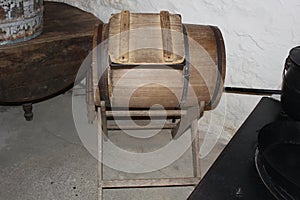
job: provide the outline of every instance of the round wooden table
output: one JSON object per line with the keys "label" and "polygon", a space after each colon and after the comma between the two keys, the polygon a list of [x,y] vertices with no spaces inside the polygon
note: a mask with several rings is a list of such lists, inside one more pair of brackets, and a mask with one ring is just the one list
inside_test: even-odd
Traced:
{"label": "round wooden table", "polygon": [[26,119],[33,120],[32,107],[32,103],[34,103],[45,100],[60,94],[72,88],[79,68],[91,49],[92,49],[92,41],[95,24],[103,23],[100,20],[91,14],[66,4],[54,2],[45,2],[44,25],[42,34],[36,38],[25,42],[12,45],[6,45],[0,46],[0,105],[23,105]]}

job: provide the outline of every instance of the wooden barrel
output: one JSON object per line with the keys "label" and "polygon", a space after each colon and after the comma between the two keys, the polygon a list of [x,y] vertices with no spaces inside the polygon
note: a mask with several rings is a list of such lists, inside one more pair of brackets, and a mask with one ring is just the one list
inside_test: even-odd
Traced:
{"label": "wooden barrel", "polygon": [[[173,62],[167,63],[163,65],[153,62],[156,58],[159,51],[155,52],[153,49],[147,48],[136,50],[147,58],[139,60],[138,64],[116,63],[108,51],[108,55],[104,55],[105,47],[101,47],[100,52],[95,57],[97,63],[101,63],[96,67],[100,68],[99,86],[100,100],[105,101],[108,107],[119,108],[142,109],[149,108],[157,103],[167,109],[190,107],[200,105],[200,102],[205,102],[205,109],[207,110],[215,108],[219,101],[223,90],[223,84],[225,77],[225,51],[224,44],[221,32],[217,27],[200,25],[185,24],[181,24],[178,30],[182,30],[183,44],[183,51],[184,62],[173,64]],[[109,24],[105,24],[99,27],[94,36],[94,45],[102,42],[107,39],[108,43],[115,44],[115,49],[108,44],[109,48],[113,48],[117,51],[124,47],[117,47],[119,38],[115,41],[110,41],[110,37],[114,37],[112,29],[112,19]],[[130,50],[129,55],[124,54],[121,59],[128,56],[129,60],[134,57],[133,60],[137,61],[139,57],[135,55],[135,50]],[[133,42],[134,38],[129,38],[129,46],[134,46]],[[129,35],[134,35],[130,29]],[[173,47],[177,42],[173,40]],[[134,26],[130,22],[130,27]],[[152,20],[151,25],[155,24]]]}
{"label": "wooden barrel", "polygon": [[37,37],[42,32],[43,20],[43,0],[6,0],[4,1],[0,1],[0,45],[11,44],[28,40]]}

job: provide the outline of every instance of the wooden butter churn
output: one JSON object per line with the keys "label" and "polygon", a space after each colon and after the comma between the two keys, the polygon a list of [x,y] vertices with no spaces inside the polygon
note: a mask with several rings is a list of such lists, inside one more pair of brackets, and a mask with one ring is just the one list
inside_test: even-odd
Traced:
{"label": "wooden butter churn", "polygon": [[[188,24],[182,24],[180,15],[163,11],[158,14],[146,13],[131,13],[127,11],[112,15],[108,24],[98,25],[95,30],[93,44],[93,63],[88,75],[87,83],[88,87],[87,101],[91,112],[96,107],[98,114],[100,163],[99,174],[99,197],[102,198],[102,188],[134,187],[196,185],[199,180],[200,174],[198,121],[204,110],[210,110],[215,108],[221,98],[225,76],[225,53],[224,42],[220,30],[214,26],[208,26]],[[162,128],[171,129],[172,136],[175,140],[191,126],[193,141],[192,145],[194,169],[194,177],[178,179],[167,179],[127,180],[118,180],[108,181],[102,179],[102,140],[108,138],[108,130],[115,129],[121,129],[156,128],[138,125],[131,127],[127,126],[119,127],[113,121],[119,117],[136,117],[135,119],[143,119],[150,117],[164,116],[168,119]]]}

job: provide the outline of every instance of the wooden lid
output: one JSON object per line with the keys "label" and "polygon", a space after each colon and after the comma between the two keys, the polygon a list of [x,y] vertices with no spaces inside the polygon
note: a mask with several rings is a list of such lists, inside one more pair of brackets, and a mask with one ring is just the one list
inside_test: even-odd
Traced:
{"label": "wooden lid", "polygon": [[139,65],[143,64],[154,65],[176,65],[184,63],[185,58],[184,53],[184,41],[182,31],[181,15],[171,14],[166,11],[162,11],[158,14],[146,13],[131,13],[127,10],[111,16],[109,24],[109,42],[108,50],[111,62],[114,64],[125,65]]}

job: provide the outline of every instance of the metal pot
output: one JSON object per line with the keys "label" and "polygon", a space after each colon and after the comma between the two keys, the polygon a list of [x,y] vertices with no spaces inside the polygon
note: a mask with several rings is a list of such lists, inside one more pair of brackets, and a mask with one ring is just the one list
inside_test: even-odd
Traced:
{"label": "metal pot", "polygon": [[43,0],[1,0],[0,3],[0,45],[12,44],[29,40],[34,38],[38,36],[42,32],[43,20]]}
{"label": "metal pot", "polygon": [[299,169],[300,165],[300,122],[292,121],[278,121],[267,125],[261,129],[258,138],[258,145],[255,162],[259,174],[262,180],[271,193],[279,200],[295,200],[300,199],[300,173]]}
{"label": "metal pot", "polygon": [[284,110],[288,115],[296,120],[300,120],[300,46],[293,48],[290,52],[288,58],[286,59],[285,66],[283,74],[282,93],[281,100],[282,106]]}

